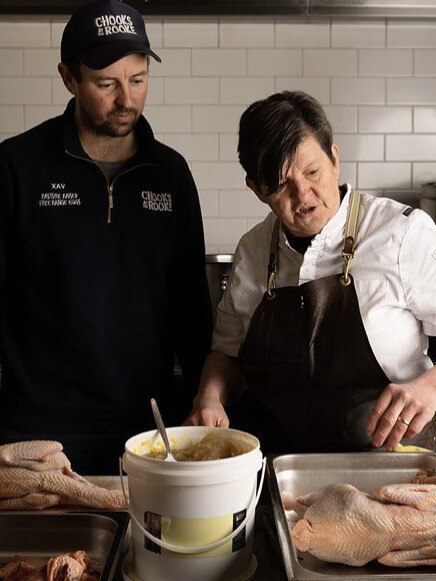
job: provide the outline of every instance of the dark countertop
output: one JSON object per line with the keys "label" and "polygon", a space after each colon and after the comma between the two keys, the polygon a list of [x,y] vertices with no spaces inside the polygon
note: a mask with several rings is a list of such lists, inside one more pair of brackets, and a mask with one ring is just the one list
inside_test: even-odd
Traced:
{"label": "dark countertop", "polygon": [[257,507],[256,512],[254,532],[254,551],[257,561],[257,568],[255,576],[253,578],[254,581],[287,581],[287,576],[283,561],[280,547],[272,508],[271,504],[263,504]]}

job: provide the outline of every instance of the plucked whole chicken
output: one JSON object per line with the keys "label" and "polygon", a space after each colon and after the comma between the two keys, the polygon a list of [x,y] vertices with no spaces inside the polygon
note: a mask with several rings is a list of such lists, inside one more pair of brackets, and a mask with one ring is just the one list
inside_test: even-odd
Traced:
{"label": "plucked whole chicken", "polygon": [[340,483],[324,487],[312,493],[295,498],[287,491],[282,492],[282,500],[285,511],[295,511],[300,518],[290,530],[291,537],[295,547],[302,552],[308,552],[323,561],[340,563],[358,567],[375,560],[384,565],[395,567],[411,567],[423,565],[436,566],[436,485],[433,480],[422,477],[411,483],[385,485],[368,494],[349,484]]}
{"label": "plucked whole chicken", "polygon": [[82,549],[69,554],[58,555],[48,559],[42,557],[24,558],[17,555],[4,564],[0,564],[0,581],[98,581],[102,572],[104,567],[104,562],[93,560]]}
{"label": "plucked whole chicken", "polygon": [[74,472],[68,459],[62,451],[62,444],[56,441],[42,440],[36,440],[7,444],[0,446],[0,510],[40,510],[55,506],[67,506],[86,507],[107,510],[119,510],[126,509],[126,503],[122,492],[117,490],[109,490],[91,483],[81,476]]}

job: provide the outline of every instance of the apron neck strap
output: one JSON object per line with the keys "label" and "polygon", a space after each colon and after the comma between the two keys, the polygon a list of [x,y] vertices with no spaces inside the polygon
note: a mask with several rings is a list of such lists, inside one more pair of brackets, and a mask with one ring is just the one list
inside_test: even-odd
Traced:
{"label": "apron neck strap", "polygon": [[270,246],[270,257],[268,267],[267,290],[267,297],[274,298],[275,281],[278,265],[279,236],[280,222],[278,218],[276,218],[273,229]]}
{"label": "apron neck strap", "polygon": [[343,273],[340,279],[341,284],[344,286],[348,286],[351,282],[351,278],[349,275],[349,269],[351,261],[354,257],[356,246],[356,239],[358,219],[361,202],[361,195],[359,191],[353,189],[350,196],[347,220],[346,222],[345,233],[342,252],[343,264]]}

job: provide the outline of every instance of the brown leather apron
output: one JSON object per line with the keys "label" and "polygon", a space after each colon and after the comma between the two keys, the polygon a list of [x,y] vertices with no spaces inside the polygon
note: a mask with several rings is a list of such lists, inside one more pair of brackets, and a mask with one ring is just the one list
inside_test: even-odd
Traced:
{"label": "brown leather apron", "polygon": [[374,402],[390,381],[379,364],[371,348],[361,317],[355,287],[348,269],[354,254],[360,193],[352,191],[343,250],[344,272],[293,287],[273,288],[277,266],[279,223],[277,219],[272,241],[267,291],[254,313],[239,353],[239,361],[247,382],[248,391],[242,399],[236,418],[246,417],[243,422],[232,422],[258,436],[264,453],[337,452],[368,450],[372,445],[365,431],[365,425]]}

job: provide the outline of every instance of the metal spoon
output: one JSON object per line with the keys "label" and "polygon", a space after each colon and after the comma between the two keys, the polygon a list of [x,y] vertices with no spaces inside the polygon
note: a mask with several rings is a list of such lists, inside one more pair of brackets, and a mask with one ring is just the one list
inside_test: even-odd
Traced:
{"label": "metal spoon", "polygon": [[166,455],[165,461],[176,461],[172,454],[169,441],[167,434],[166,429],[161,416],[156,400],[153,398],[151,398],[151,405],[154,418],[158,429],[165,446],[167,453],[167,457]]}

